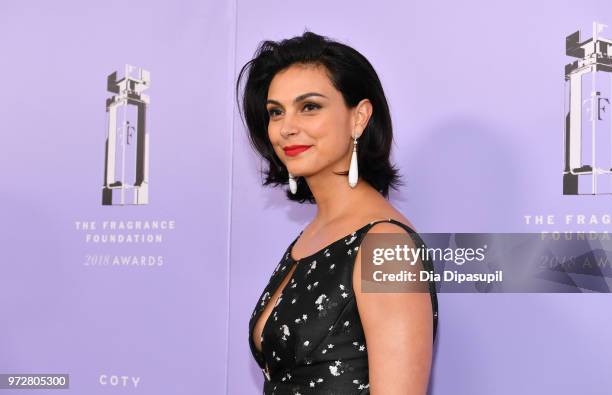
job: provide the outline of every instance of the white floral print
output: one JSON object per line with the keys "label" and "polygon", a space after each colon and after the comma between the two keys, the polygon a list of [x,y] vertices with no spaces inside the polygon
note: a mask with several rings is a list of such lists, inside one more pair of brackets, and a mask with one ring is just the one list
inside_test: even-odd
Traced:
{"label": "white floral print", "polygon": [[[249,322],[251,350],[264,375],[264,395],[327,393],[332,392],[369,394],[367,347],[354,295],[352,277],[355,258],[363,237],[373,224],[387,220],[373,221],[354,232],[328,245],[309,257],[307,261],[296,261],[291,258],[291,249],[303,231],[298,236],[286,251],[281,262],[277,265],[252,314]],[[252,337],[255,325],[259,319],[266,320],[261,314],[286,275],[290,276],[288,284],[280,293],[267,319],[275,324],[268,326],[265,321],[260,338],[261,352],[256,348]],[[436,302],[433,313],[434,325],[437,321],[437,301],[434,290],[431,303]],[[299,378],[295,377],[294,369],[302,368]],[[287,269],[296,266],[293,272]]]}

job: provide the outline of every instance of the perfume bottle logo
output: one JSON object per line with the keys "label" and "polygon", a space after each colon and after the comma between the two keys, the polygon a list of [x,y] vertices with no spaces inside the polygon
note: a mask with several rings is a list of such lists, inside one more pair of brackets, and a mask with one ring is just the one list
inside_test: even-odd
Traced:
{"label": "perfume bottle logo", "polygon": [[116,71],[107,77],[107,90],[115,94],[106,100],[107,124],[105,151],[105,163],[104,182],[102,188],[102,205],[139,205],[148,204],[149,198],[149,135],[146,122],[146,113],[150,98],[142,92],[150,87],[150,73],[146,70],[129,65],[125,65],[124,75],[119,78]]}
{"label": "perfume bottle logo", "polygon": [[566,37],[566,54],[577,59],[565,66],[565,93],[566,97],[565,116],[563,190],[563,195],[593,195],[612,194],[612,118],[609,113],[610,95],[612,95],[612,41],[599,35],[606,25],[593,21],[593,37],[582,41],[580,29]]}

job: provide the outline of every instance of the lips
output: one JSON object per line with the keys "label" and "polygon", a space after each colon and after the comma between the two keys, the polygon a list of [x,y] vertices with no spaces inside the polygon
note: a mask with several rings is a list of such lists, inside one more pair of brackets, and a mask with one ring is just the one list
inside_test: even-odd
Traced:
{"label": "lips", "polygon": [[288,146],[284,147],[284,152],[289,156],[295,156],[306,150],[310,148],[312,146],[306,145],[290,145],[292,146]]}

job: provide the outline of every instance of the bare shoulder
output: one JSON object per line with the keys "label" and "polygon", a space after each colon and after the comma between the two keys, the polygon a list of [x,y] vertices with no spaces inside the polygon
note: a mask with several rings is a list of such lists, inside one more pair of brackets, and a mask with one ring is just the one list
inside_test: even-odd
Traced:
{"label": "bare shoulder", "polygon": [[[385,220],[392,219],[406,225],[416,232],[414,225],[405,217],[397,211],[382,211],[374,214],[370,214],[371,222],[382,220],[369,227],[366,231],[364,238],[367,238],[367,234],[400,234],[399,240],[409,246],[416,247],[416,242],[408,233],[404,227],[392,222],[384,221]],[[362,249],[360,248],[355,258],[353,273],[353,286],[356,296],[363,298],[361,290],[361,273]]]}
{"label": "bare shoulder", "polygon": [[[425,394],[427,390],[432,360],[433,326],[431,301],[428,293],[391,292],[387,293],[374,293],[362,292],[361,281],[361,247],[356,255],[353,276],[353,289],[366,340],[368,353],[370,389],[374,393],[402,393],[406,391],[416,394]],[[380,222],[369,228],[368,233],[404,233],[409,244],[411,239],[404,228],[389,222]],[[381,219],[394,219],[407,225],[416,230],[405,217],[398,213],[384,212]]]}
{"label": "bare shoulder", "polygon": [[[374,221],[374,220],[393,219],[406,225],[416,232],[416,228],[409,219],[405,217],[402,213],[389,204],[384,210],[379,210],[368,214],[367,217]],[[404,228],[390,222],[380,222],[369,228],[369,233],[400,233],[405,232]]]}
{"label": "bare shoulder", "polygon": [[[369,227],[368,233],[376,233],[374,234],[383,233],[402,233],[402,234],[406,233],[406,228],[402,227],[397,224],[390,222],[379,222]],[[414,225],[406,220],[401,220],[397,218],[389,217],[384,218],[386,219],[391,218],[406,225],[410,228],[416,232]]]}

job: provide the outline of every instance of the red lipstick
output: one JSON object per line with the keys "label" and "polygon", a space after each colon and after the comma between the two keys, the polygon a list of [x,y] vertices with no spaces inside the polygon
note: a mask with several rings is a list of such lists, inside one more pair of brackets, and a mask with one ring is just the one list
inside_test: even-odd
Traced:
{"label": "red lipstick", "polygon": [[312,146],[306,145],[290,145],[292,146],[287,146],[283,148],[287,156],[295,156],[306,150],[310,148]]}

